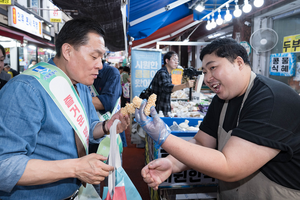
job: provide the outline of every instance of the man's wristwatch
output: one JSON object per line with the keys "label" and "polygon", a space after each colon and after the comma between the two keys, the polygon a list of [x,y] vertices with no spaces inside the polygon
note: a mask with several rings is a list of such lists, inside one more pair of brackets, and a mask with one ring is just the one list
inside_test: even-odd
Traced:
{"label": "man's wristwatch", "polygon": [[105,135],[109,135],[110,134],[109,130],[106,130],[105,125],[107,121],[107,120],[103,122],[102,125],[103,131]]}

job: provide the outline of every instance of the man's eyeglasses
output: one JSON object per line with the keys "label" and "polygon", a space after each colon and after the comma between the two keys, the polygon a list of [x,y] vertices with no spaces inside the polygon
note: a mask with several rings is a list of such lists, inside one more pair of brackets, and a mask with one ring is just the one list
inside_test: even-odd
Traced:
{"label": "man's eyeglasses", "polygon": [[174,61],[175,62],[180,62],[176,59],[172,58],[170,60]]}

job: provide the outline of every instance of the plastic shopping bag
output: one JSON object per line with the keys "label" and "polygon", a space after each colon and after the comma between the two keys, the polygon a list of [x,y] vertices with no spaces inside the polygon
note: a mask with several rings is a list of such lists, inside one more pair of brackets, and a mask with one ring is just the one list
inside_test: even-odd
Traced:
{"label": "plastic shopping bag", "polygon": [[74,199],[77,200],[101,200],[100,196],[99,196],[94,187],[92,184],[87,184],[86,187],[81,186],[79,190],[78,196]]}
{"label": "plastic shopping bag", "polygon": [[110,129],[110,150],[109,155],[108,164],[114,167],[116,169],[109,173],[108,180],[108,187],[104,187],[103,192],[103,196],[102,196],[104,200],[142,200],[141,196],[140,195],[128,176],[124,170],[121,166],[121,163],[119,151],[119,147],[117,144],[117,140],[116,127],[119,122],[120,121],[116,119]]}

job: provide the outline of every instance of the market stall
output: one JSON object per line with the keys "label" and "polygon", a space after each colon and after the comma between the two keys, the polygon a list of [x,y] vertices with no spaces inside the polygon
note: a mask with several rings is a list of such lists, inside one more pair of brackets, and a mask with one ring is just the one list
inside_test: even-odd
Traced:
{"label": "market stall", "polygon": [[[210,93],[201,93],[198,100],[196,97],[193,101],[188,101],[188,90],[181,90],[176,92],[172,93],[172,110],[171,117],[161,117],[162,120],[168,125],[171,130],[171,134],[175,135],[185,140],[190,140],[198,132],[200,124],[205,116],[207,109],[214,94]],[[183,172],[173,174],[159,186],[158,192],[150,188],[149,187],[151,199],[166,199],[170,200],[181,199],[216,199],[217,185],[218,183],[216,179],[191,169]],[[162,148],[155,148],[153,140],[149,137],[145,135],[146,147],[145,145],[146,159],[146,164],[156,159],[165,157],[169,154]],[[195,90],[192,94],[196,95]]]}

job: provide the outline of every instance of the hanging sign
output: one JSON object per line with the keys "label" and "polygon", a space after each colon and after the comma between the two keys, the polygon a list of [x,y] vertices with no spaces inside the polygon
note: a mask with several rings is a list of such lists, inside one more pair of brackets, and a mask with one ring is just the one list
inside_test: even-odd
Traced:
{"label": "hanging sign", "polygon": [[251,47],[247,41],[241,41],[240,44],[246,49],[248,56],[250,55],[251,51]]}
{"label": "hanging sign", "polygon": [[9,5],[13,5],[13,3],[14,5],[13,0],[0,0],[0,5],[4,5],[8,6]]}
{"label": "hanging sign", "polygon": [[8,9],[8,25],[19,29],[23,31],[27,32],[40,37],[43,38],[42,27],[42,22],[38,19],[19,8],[15,6],[9,6]]}
{"label": "hanging sign", "polygon": [[62,22],[62,11],[59,10],[58,7],[57,7],[53,5],[53,7],[50,11],[50,22],[58,23]]}
{"label": "hanging sign", "polygon": [[173,69],[171,72],[172,84],[177,85],[181,84],[183,73],[183,69]]}
{"label": "hanging sign", "polygon": [[147,88],[158,70],[161,68],[161,50],[143,49],[144,50],[137,49],[133,49],[131,55],[132,60],[131,65],[131,76],[132,82],[131,80],[132,92],[132,97],[139,96],[143,89]]}
{"label": "hanging sign", "polygon": [[296,55],[293,53],[280,53],[276,54],[271,54],[270,59],[270,75],[279,76],[293,76],[295,75],[296,65]]}
{"label": "hanging sign", "polygon": [[284,37],[283,44],[283,53],[288,52],[300,52],[300,34],[296,35],[295,35]]}

